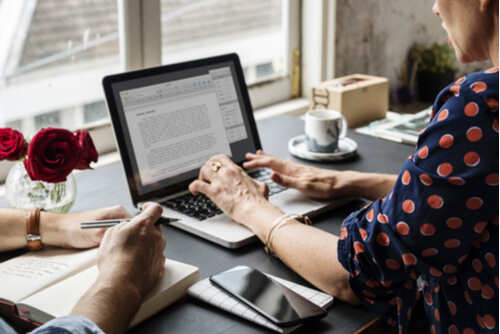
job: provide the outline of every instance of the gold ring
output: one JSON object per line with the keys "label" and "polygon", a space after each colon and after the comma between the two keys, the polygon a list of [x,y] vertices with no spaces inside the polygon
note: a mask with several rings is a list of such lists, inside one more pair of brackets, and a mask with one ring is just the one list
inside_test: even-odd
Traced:
{"label": "gold ring", "polygon": [[211,168],[216,174],[222,166],[222,164],[221,163],[216,161],[217,162],[212,162],[211,164]]}

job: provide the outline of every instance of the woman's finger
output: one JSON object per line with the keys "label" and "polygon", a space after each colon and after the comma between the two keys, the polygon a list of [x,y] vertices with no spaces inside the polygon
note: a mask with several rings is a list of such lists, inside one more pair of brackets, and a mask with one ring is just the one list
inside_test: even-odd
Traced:
{"label": "woman's finger", "polygon": [[274,172],[270,175],[272,181],[285,188],[293,188],[298,190],[302,190],[300,188],[300,184],[297,180],[296,178],[288,176],[284,174]]}
{"label": "woman's finger", "polygon": [[211,196],[210,191],[210,185],[207,183],[200,180],[195,180],[188,186],[189,190],[193,195],[197,195],[201,193],[202,193],[210,197]]}

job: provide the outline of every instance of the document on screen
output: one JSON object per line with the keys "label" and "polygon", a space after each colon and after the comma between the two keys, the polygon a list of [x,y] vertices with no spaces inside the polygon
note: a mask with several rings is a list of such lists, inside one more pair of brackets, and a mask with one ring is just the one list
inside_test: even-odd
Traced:
{"label": "document on screen", "polygon": [[229,141],[225,128],[223,117],[214,86],[208,84],[201,87],[194,86],[189,82],[178,83],[172,82],[164,87],[149,87],[149,91],[135,92],[128,92],[128,99],[135,99],[134,104],[125,109],[127,125],[131,135],[134,154],[136,158],[142,184],[148,185],[178,174],[200,167],[212,156],[218,154],[224,154],[231,156]]}

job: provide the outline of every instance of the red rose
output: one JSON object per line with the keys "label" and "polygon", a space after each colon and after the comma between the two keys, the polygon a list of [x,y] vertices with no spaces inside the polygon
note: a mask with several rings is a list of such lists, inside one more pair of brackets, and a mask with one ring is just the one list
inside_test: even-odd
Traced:
{"label": "red rose", "polygon": [[0,128],[0,161],[3,160],[15,161],[25,156],[27,152],[27,143],[21,133],[11,128]]}
{"label": "red rose", "polygon": [[81,149],[75,136],[70,131],[63,129],[47,128],[39,131],[33,138],[29,144],[27,158],[24,162],[25,167],[29,176],[32,180],[36,180],[54,183],[65,181],[67,176],[71,173],[80,159],[81,155]]}
{"label": "red rose", "polygon": [[78,130],[74,133],[81,148],[82,153],[80,159],[75,168],[76,169],[90,169],[90,162],[97,162],[98,158],[98,154],[91,137],[87,130]]}

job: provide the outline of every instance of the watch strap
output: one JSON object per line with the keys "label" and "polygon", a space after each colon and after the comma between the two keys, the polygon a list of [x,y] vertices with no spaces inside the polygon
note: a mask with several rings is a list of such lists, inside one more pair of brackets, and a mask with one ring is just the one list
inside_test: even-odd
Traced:
{"label": "watch strap", "polygon": [[39,208],[30,208],[27,213],[26,219],[27,225],[27,234],[26,238],[29,250],[38,251],[44,247],[41,241],[40,230],[40,212],[43,211]]}

